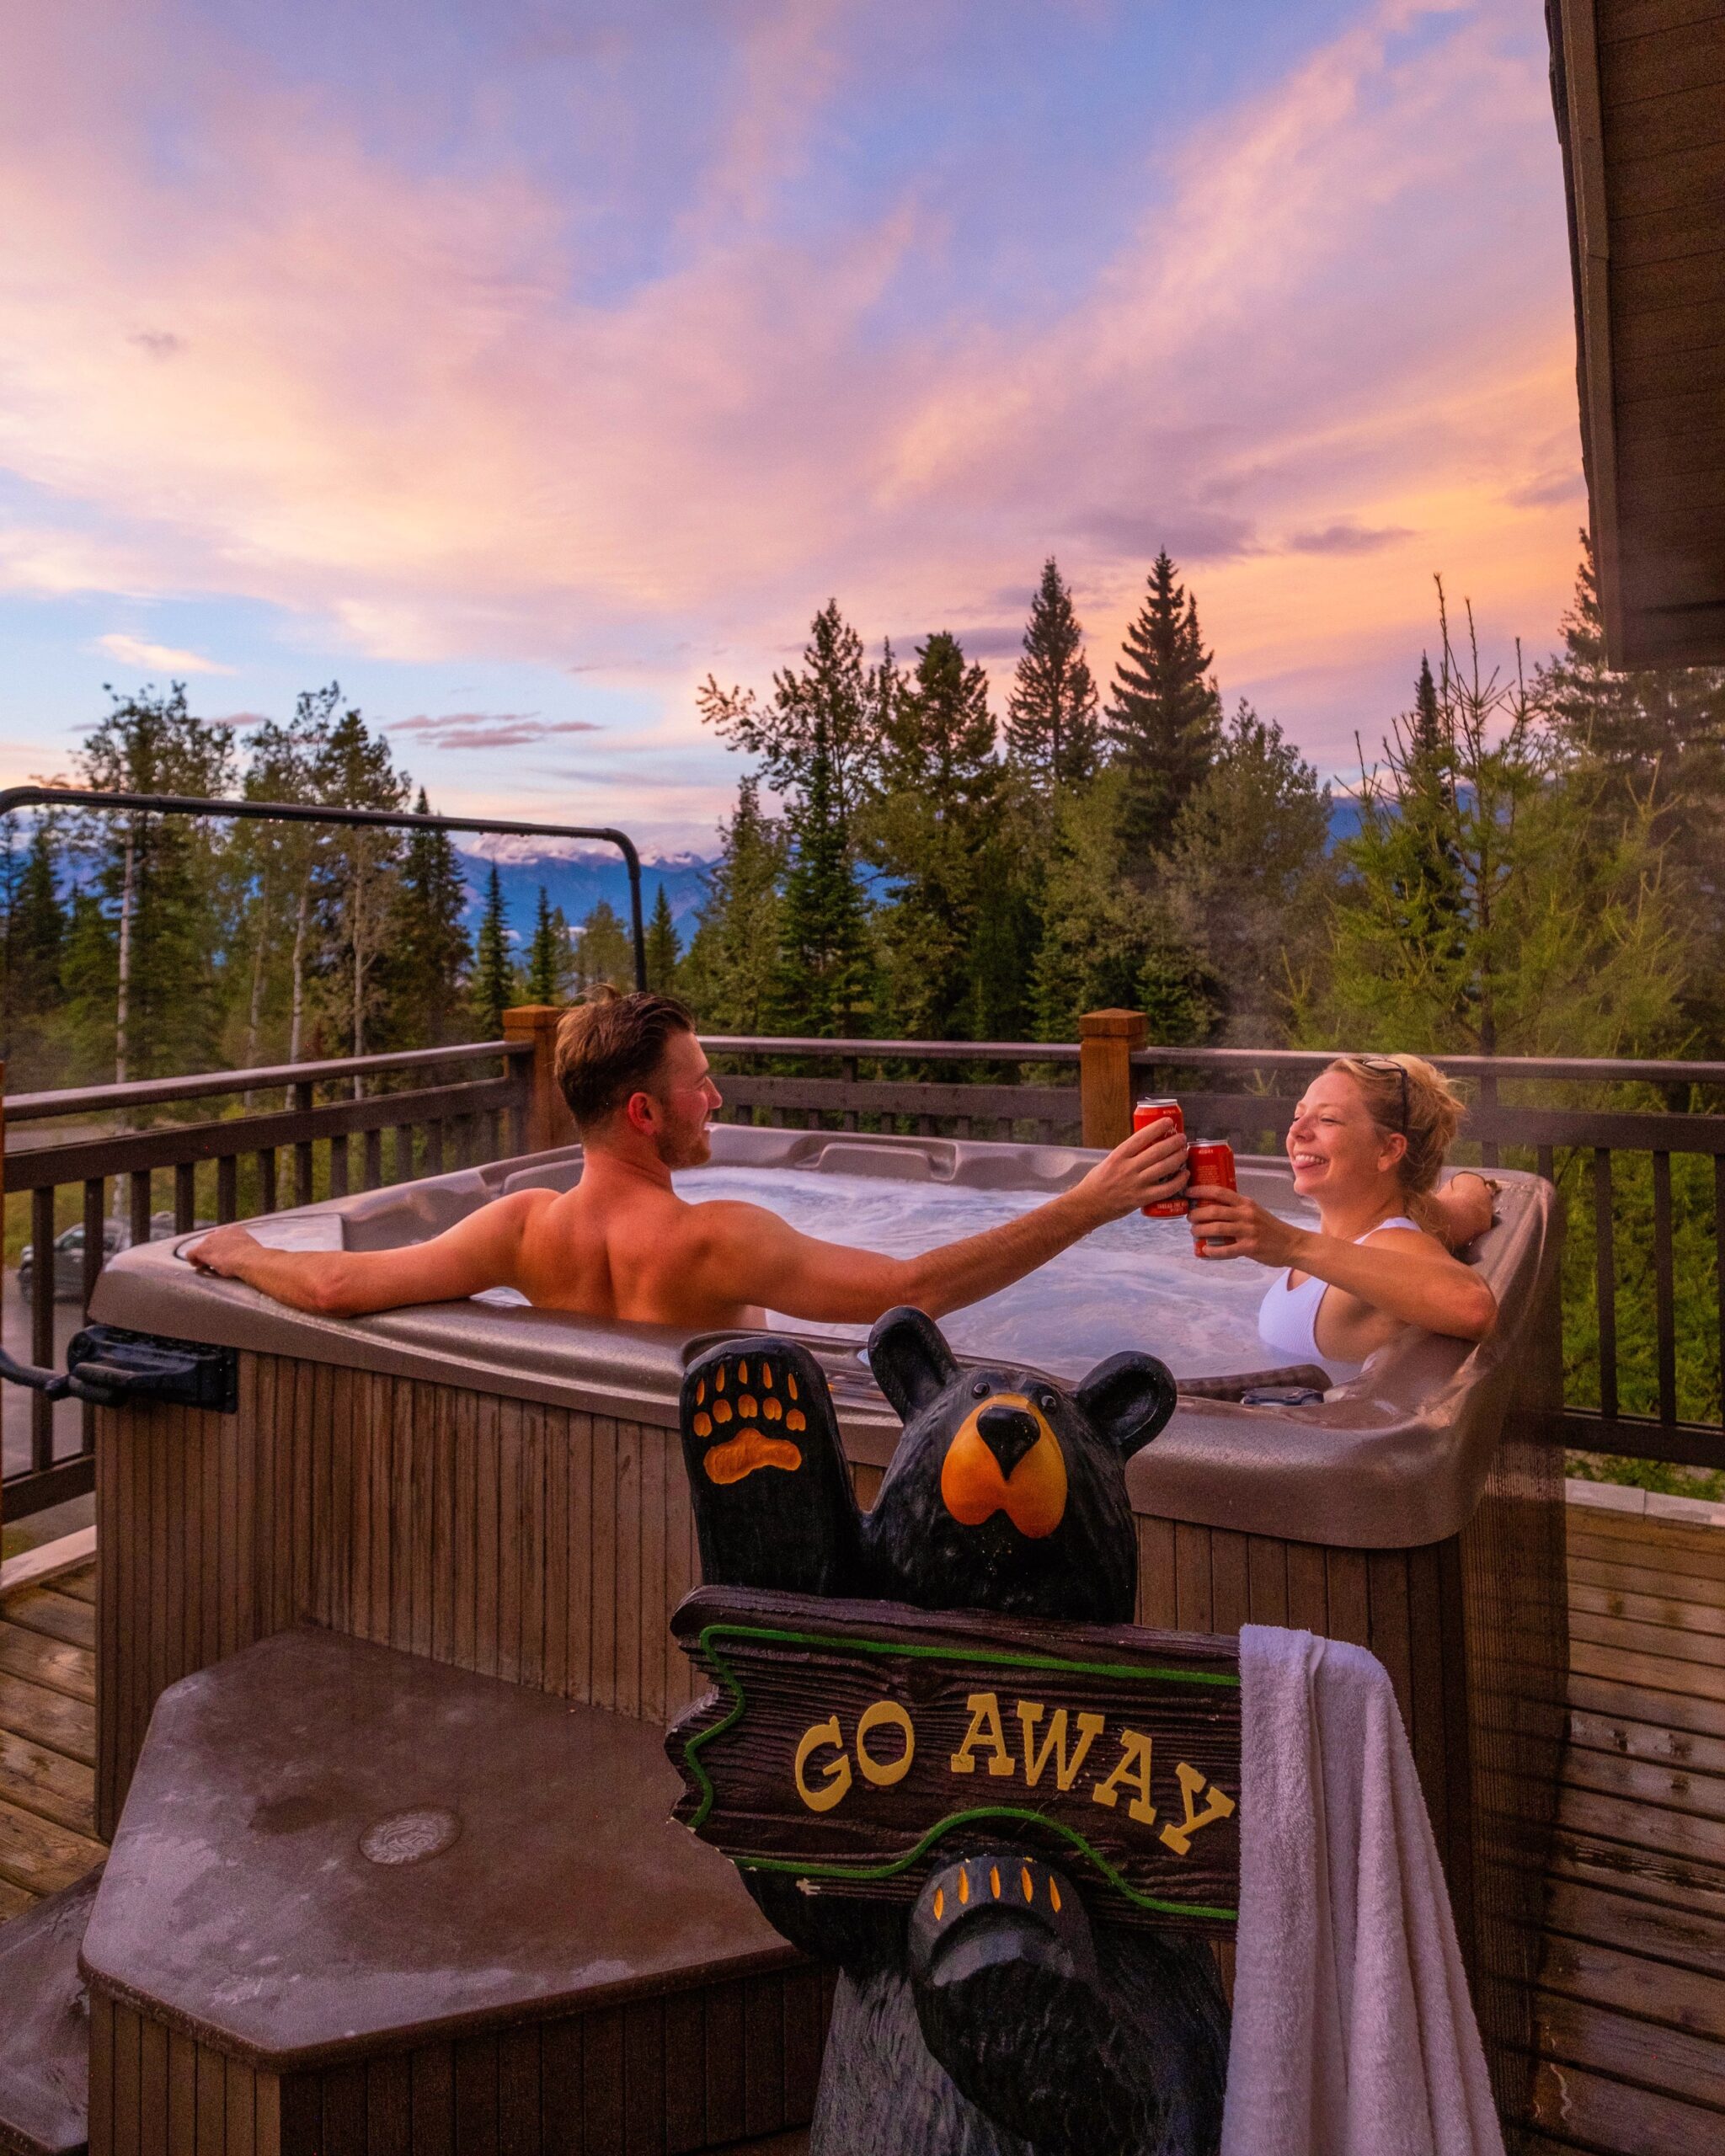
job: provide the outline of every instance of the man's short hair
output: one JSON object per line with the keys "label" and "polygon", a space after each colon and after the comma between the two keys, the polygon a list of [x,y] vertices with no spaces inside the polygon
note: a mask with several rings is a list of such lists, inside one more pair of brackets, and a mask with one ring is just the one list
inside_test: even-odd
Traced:
{"label": "man's short hair", "polygon": [[578,1125],[584,1129],[606,1122],[636,1091],[651,1091],[669,1039],[676,1032],[695,1033],[695,1020],[690,1010],[675,997],[646,991],[621,994],[607,985],[601,985],[567,1011],[558,1027],[554,1065],[558,1081]]}

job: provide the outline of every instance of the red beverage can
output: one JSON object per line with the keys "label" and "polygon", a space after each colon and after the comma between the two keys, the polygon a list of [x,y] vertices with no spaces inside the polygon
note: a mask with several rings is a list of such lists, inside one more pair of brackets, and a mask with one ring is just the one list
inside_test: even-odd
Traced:
{"label": "red beverage can", "polygon": [[[1135,1102],[1133,1113],[1133,1128],[1135,1132],[1164,1118],[1171,1122],[1176,1132],[1184,1133],[1183,1115],[1179,1102],[1172,1097],[1146,1098]],[[1183,1217],[1188,1210],[1186,1199],[1182,1197],[1142,1207],[1140,1211],[1146,1217],[1161,1218]]]}
{"label": "red beverage can", "polygon": [[[1234,1158],[1231,1145],[1227,1141],[1194,1139],[1188,1148],[1188,1192],[1194,1193],[1204,1187],[1237,1189]],[[1197,1240],[1197,1248],[1202,1252],[1210,1246],[1202,1238]],[[1227,1247],[1225,1239],[1217,1239],[1217,1247]]]}

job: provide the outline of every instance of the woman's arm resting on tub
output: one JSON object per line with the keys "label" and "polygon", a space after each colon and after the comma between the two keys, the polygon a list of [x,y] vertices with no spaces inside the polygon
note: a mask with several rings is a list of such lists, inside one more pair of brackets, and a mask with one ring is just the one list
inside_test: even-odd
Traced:
{"label": "woman's arm resting on tub", "polygon": [[187,1250],[188,1257],[200,1269],[242,1281],[292,1308],[332,1316],[352,1316],[414,1305],[458,1299],[512,1281],[523,1224],[537,1193],[520,1193],[482,1206],[442,1234],[423,1243],[371,1252],[329,1251],[297,1252],[270,1249],[240,1225],[221,1228]]}
{"label": "woman's arm resting on tub", "polygon": [[1285,1267],[1322,1279],[1366,1309],[1447,1336],[1479,1341],[1495,1327],[1498,1307],[1492,1290],[1478,1273],[1449,1254],[1431,1236],[1403,1229],[1385,1229],[1361,1244],[1300,1227],[1266,1210],[1242,1193],[1205,1188],[1192,1203],[1188,1223],[1203,1244],[1198,1255],[1210,1262],[1247,1256],[1268,1267]]}
{"label": "woman's arm resting on tub", "polygon": [[1079,1184],[1012,1220],[916,1257],[901,1258],[820,1241],[800,1234],[774,1214],[747,1204],[711,1203],[693,1209],[701,1218],[701,1240],[692,1260],[706,1291],[809,1320],[868,1323],[897,1305],[910,1304],[936,1317],[989,1295],[1023,1277],[1096,1228],[1184,1188],[1185,1139],[1163,1122],[1135,1133],[1091,1170]]}

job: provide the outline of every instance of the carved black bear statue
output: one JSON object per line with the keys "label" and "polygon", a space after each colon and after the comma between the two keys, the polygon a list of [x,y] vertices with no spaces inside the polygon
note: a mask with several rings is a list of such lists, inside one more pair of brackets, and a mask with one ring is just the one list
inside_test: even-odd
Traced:
{"label": "carved black bear statue", "polygon": [[[1081,1882],[1049,1867],[1039,1852],[978,1831],[950,1839],[913,1909],[798,1891],[793,1881],[751,1870],[744,1876],[768,1918],[793,1944],[841,1970],[811,2141],[813,2156],[1204,2156],[1219,2141],[1229,2022],[1210,1949],[1199,1939],[1092,1921]],[[1098,1623],[1130,1623],[1135,1612],[1138,1555],[1124,1465],[1167,1423],[1176,1399],[1170,1373],[1151,1356],[1119,1353],[1098,1366],[1072,1394],[1021,1369],[959,1369],[937,1326],[920,1311],[901,1308],[880,1319],[868,1342],[871,1368],[905,1427],[872,1512],[858,1515],[824,1374],[806,1349],[782,1338],[730,1343],[692,1365],[683,1390],[683,1435],[707,1582]],[[963,1890],[995,1870],[1050,1884],[1019,1902]]]}

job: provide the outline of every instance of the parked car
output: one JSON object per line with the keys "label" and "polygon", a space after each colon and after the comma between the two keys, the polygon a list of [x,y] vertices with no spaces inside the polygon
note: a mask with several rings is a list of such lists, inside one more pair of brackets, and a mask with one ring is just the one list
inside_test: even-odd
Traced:
{"label": "parked car", "polygon": [[[83,1293],[85,1239],[83,1223],[79,1222],[63,1230],[52,1243],[53,1300],[81,1300]],[[34,1246],[26,1246],[19,1260],[17,1279],[19,1295],[27,1307],[32,1305],[35,1289],[36,1262]],[[131,1239],[129,1225],[109,1218],[103,1222],[104,1262],[130,1245]],[[151,1215],[150,1241],[163,1240],[174,1234],[174,1214],[165,1209]],[[200,1227],[214,1225],[207,1222],[198,1222]]]}

